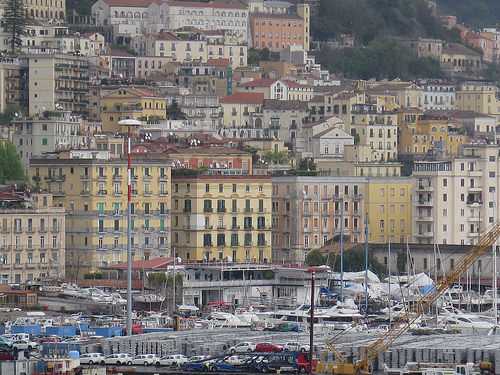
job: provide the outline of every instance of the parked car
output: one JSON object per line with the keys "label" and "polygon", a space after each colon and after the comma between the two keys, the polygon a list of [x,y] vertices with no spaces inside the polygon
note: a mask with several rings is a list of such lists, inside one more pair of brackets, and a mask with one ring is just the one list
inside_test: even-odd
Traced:
{"label": "parked car", "polygon": [[189,362],[189,361],[185,363],[181,366],[182,370],[188,372],[204,372],[208,371],[213,368],[212,364],[218,361],[218,359],[209,359],[205,360],[197,361]]}
{"label": "parked car", "polygon": [[302,344],[297,342],[288,342],[283,346],[283,350],[288,351],[305,352],[309,352],[310,348],[310,346],[306,344]]}
{"label": "parked car", "polygon": [[231,365],[236,366],[242,365],[248,360],[248,356],[234,355],[224,358],[224,362],[225,362]]}
{"label": "parked car", "polygon": [[255,351],[258,352],[266,352],[270,353],[279,352],[283,350],[283,347],[279,345],[265,342],[264,343],[260,343],[256,344]]}
{"label": "parked car", "polygon": [[256,350],[256,345],[252,343],[248,342],[242,342],[230,348],[229,351],[232,354],[239,353],[243,353],[252,352]]}
{"label": "parked car", "polygon": [[141,355],[135,356],[131,363],[134,365],[140,365],[149,366],[156,365],[156,364],[160,359],[156,355],[152,354],[145,354]]}
{"label": "parked car", "polygon": [[197,355],[195,356],[189,357],[188,362],[195,362],[202,361],[210,358],[208,357],[210,356],[202,355]]}
{"label": "parked car", "polygon": [[188,358],[185,356],[180,354],[176,354],[174,355],[170,355],[160,358],[156,363],[157,365],[162,366],[180,367],[184,364],[188,362]]}
{"label": "parked car", "polygon": [[116,353],[118,354],[113,354],[106,357],[104,361],[106,365],[132,365],[132,362],[133,358],[130,354],[126,353]]}
{"label": "parked car", "polygon": [[12,343],[13,348],[14,348],[20,351],[21,350],[27,350],[29,351],[38,349],[38,343],[28,340],[17,340]]}
{"label": "parked car", "polygon": [[106,357],[101,353],[88,353],[80,355],[80,364],[86,364],[90,365],[99,364],[105,364],[105,359]]}
{"label": "parked car", "polygon": [[211,372],[221,373],[228,372],[234,373],[237,372],[242,372],[247,370],[246,368],[241,365],[236,365],[229,363],[224,359],[221,359],[209,364],[208,369]]}
{"label": "parked car", "polygon": [[12,349],[13,342],[11,340],[4,337],[0,337],[0,350],[4,350],[7,351]]}

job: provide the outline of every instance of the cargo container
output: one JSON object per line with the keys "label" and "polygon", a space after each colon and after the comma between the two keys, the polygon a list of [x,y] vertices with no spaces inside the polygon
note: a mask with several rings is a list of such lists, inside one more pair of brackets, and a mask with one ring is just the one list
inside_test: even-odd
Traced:
{"label": "cargo container", "polygon": [[22,333],[26,333],[35,336],[39,336],[41,333],[41,326],[39,325],[13,325],[11,328],[11,333],[13,334]]}
{"label": "cargo container", "polygon": [[46,328],[46,335],[49,336],[56,335],[54,336],[65,337],[72,337],[77,335],[77,327],[73,326],[52,326]]}
{"label": "cargo container", "polygon": [[119,326],[116,326],[112,327],[90,327],[88,333],[89,335],[102,336],[108,338],[110,337],[121,336],[123,335],[122,329],[123,328]]}

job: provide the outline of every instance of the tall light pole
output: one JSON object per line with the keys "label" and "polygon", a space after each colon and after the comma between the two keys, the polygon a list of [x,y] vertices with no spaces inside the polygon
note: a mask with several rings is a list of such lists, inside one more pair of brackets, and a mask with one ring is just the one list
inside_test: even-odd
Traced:
{"label": "tall light pole", "polygon": [[131,167],[132,163],[131,152],[131,126],[137,127],[143,124],[139,121],[134,119],[128,119],[117,122],[121,126],[126,126],[128,130],[127,133],[127,202],[127,335],[132,336],[132,268],[131,227],[131,206],[132,188],[131,190],[132,182]]}

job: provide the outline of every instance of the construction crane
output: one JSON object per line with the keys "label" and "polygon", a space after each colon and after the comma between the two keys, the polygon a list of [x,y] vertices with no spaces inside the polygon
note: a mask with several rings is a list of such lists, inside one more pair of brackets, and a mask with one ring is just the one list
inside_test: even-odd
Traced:
{"label": "construction crane", "polygon": [[371,373],[373,361],[378,357],[379,353],[385,352],[394,342],[398,338],[404,334],[424,313],[431,306],[454,284],[459,280],[460,276],[470,268],[478,258],[487,253],[491,247],[496,241],[500,235],[500,224],[496,223],[486,232],[481,235],[477,244],[456,262],[455,268],[440,280],[436,282],[434,289],[426,295],[422,296],[416,305],[416,310],[412,313],[407,311],[401,318],[401,325],[390,328],[388,332],[384,332],[378,339],[371,343],[362,351],[360,359],[356,362],[348,363],[344,355],[335,349],[332,343],[329,343],[328,348],[333,351],[335,357],[335,363],[332,369],[333,374],[343,375],[366,374]]}

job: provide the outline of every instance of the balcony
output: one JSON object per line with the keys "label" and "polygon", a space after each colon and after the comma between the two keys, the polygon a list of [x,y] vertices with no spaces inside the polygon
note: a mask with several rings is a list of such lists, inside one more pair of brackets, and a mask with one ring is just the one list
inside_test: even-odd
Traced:
{"label": "balcony", "polygon": [[114,174],[113,177],[113,181],[121,181],[123,177],[123,176],[118,174]]}
{"label": "balcony", "polygon": [[217,228],[217,230],[225,230],[226,228],[226,226],[224,225],[218,225]]}
{"label": "balcony", "polygon": [[428,216],[420,215],[416,217],[416,221],[419,222],[431,222],[433,221],[433,217],[432,216]]}
{"label": "balcony", "polygon": [[253,213],[253,208],[247,207],[245,207],[244,212],[247,213]]}
{"label": "balcony", "polygon": [[417,191],[427,192],[431,192],[435,190],[434,189],[431,185],[425,184],[419,184],[417,187]]}
{"label": "balcony", "polygon": [[90,191],[88,190],[84,190],[80,192],[80,195],[83,196],[88,196],[86,197],[90,196]]}
{"label": "balcony", "polygon": [[432,207],[433,205],[433,200],[431,199],[418,199],[416,202],[416,206],[428,207]]}
{"label": "balcony", "polygon": [[203,212],[207,213],[211,213],[213,212],[213,208],[211,207],[204,207],[204,208]]}
{"label": "balcony", "polygon": [[353,194],[353,199],[354,201],[358,201],[362,199],[363,197],[363,195],[358,193],[354,193],[356,194]]}
{"label": "balcony", "polygon": [[161,176],[159,176],[158,179],[159,182],[168,182],[168,177],[165,175]]}
{"label": "balcony", "polygon": [[144,175],[143,178],[144,181],[151,181],[152,177],[151,175]]}
{"label": "balcony", "polygon": [[107,176],[105,175],[99,175],[98,177],[98,181],[104,182],[107,178]]}
{"label": "balcony", "polygon": [[86,174],[82,175],[81,174],[80,179],[86,181],[90,180],[90,175]]}
{"label": "balcony", "polygon": [[217,210],[218,213],[225,213],[227,211],[226,208],[222,207],[218,207]]}
{"label": "balcony", "polygon": [[231,230],[238,230],[242,227],[235,225],[237,226],[233,226],[232,225]]}
{"label": "balcony", "polygon": [[102,196],[107,195],[107,190],[99,190],[97,193],[97,195]]}
{"label": "balcony", "polygon": [[467,220],[469,222],[475,222],[479,223],[481,220],[480,216],[478,215],[479,216],[468,217]]}
{"label": "balcony", "polygon": [[213,226],[211,225],[205,225],[204,228],[204,230],[213,230]]}
{"label": "balcony", "polygon": [[421,233],[416,233],[415,235],[416,237],[425,238],[432,238],[434,237],[434,233],[432,232],[423,232]]}
{"label": "balcony", "polygon": [[472,238],[478,238],[479,240],[480,234],[479,232],[478,232],[468,232],[467,235],[467,237]]}
{"label": "balcony", "polygon": [[472,208],[480,206],[484,203],[483,202],[479,200],[468,200],[466,204],[467,206]]}
{"label": "balcony", "polygon": [[202,245],[205,247],[212,247],[213,246],[212,242],[207,242]]}
{"label": "balcony", "polygon": [[50,175],[45,177],[45,180],[49,182],[64,182],[66,178],[66,176],[64,175]]}
{"label": "balcony", "polygon": [[474,187],[468,187],[468,192],[473,193],[481,193],[483,191],[482,187],[476,186],[472,186]]}

